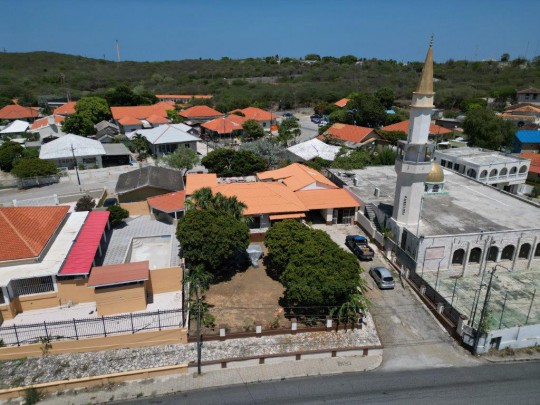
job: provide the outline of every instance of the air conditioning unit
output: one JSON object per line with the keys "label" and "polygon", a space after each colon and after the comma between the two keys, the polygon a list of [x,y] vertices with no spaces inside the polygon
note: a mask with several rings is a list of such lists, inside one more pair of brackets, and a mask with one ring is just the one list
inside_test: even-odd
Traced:
{"label": "air conditioning unit", "polygon": [[380,189],[376,187],[374,190],[374,196],[378,198],[380,195]]}

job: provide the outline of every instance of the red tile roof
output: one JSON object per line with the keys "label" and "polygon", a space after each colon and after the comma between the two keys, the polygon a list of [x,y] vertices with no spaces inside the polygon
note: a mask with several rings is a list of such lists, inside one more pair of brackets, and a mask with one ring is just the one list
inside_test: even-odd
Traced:
{"label": "red tile roof", "polygon": [[211,131],[217,132],[219,134],[228,134],[236,130],[243,130],[242,124],[248,119],[237,115],[231,114],[231,115],[214,119],[203,124],[201,126]]}
{"label": "red tile roof", "polygon": [[[48,117],[46,117],[35,120],[29,129],[34,130],[39,129],[44,127],[49,126]],[[62,123],[66,118],[65,116],[55,114],[54,116],[53,114],[55,124],[58,125]]]}
{"label": "red tile roof", "polygon": [[149,123],[156,124],[162,124],[169,123],[169,121],[167,118],[154,114],[153,114],[146,118],[146,119]]}
{"label": "red tile roof", "polygon": [[0,234],[3,236],[0,244],[0,261],[23,259],[38,257],[61,224],[68,213],[69,207],[65,206],[51,206],[49,207],[4,207],[0,208]]}
{"label": "red tile roof", "polygon": [[295,193],[296,195],[308,210],[335,208],[348,208],[360,206],[359,202],[345,189],[327,189],[325,190],[311,190],[299,191]]}
{"label": "red tile roof", "polygon": [[201,117],[202,118],[207,117],[212,118],[217,117],[225,115],[224,114],[210,107],[203,105],[197,105],[199,106],[194,106],[180,112],[179,114],[184,117],[189,119],[190,118],[197,118]]}
{"label": "red tile roof", "polygon": [[37,118],[39,114],[39,107],[26,107],[18,105],[5,105],[0,111],[0,119],[13,120],[18,119],[22,119]]}
{"label": "red tile roof", "polygon": [[257,121],[267,121],[274,120],[278,117],[270,112],[254,107],[248,107],[243,109],[237,109],[230,112],[232,114],[236,112],[240,112],[243,113],[246,119],[253,119]]}
{"label": "red tile roof", "polygon": [[[369,135],[374,132],[373,128],[364,127],[345,124],[339,123],[334,123],[331,127],[327,129],[325,133],[333,136],[343,141],[357,143],[361,143]],[[320,139],[325,137],[319,137]]]}
{"label": "red tile roof", "polygon": [[176,192],[169,193],[154,197],[148,198],[147,202],[150,207],[166,213],[170,213],[183,210],[185,209],[185,191],[178,191]]}
{"label": "red tile roof", "polygon": [[214,97],[211,95],[196,95],[198,94],[192,95],[189,94],[185,95],[174,95],[164,94],[166,95],[160,94],[162,95],[155,95],[156,98],[161,99],[189,99],[193,98],[198,99],[210,99]]}
{"label": "red tile roof", "polygon": [[256,174],[258,179],[262,181],[269,180],[275,181],[282,180],[285,185],[294,191],[297,191],[316,183],[327,188],[339,188],[335,184],[319,172],[307,166],[297,163],[292,164],[279,169],[262,172]]}
{"label": "red tile roof", "polygon": [[88,282],[88,287],[107,286],[139,281],[148,280],[149,278],[149,261],[145,261],[141,262],[137,262],[127,263],[97,267],[92,268]]}
{"label": "red tile roof", "polygon": [[520,154],[520,156],[524,158],[529,159],[531,162],[530,166],[529,171],[536,174],[540,174],[540,153],[526,152]]}
{"label": "red tile roof", "polygon": [[68,102],[60,106],[54,110],[55,115],[56,114],[63,115],[71,115],[76,113],[75,107],[76,103],[75,101],[71,102]]}
{"label": "red tile roof", "polygon": [[107,211],[93,211],[88,214],[85,222],[78,235],[69,253],[59,274],[64,276],[71,275],[85,275],[89,273],[91,268],[100,242],[108,222],[110,213]]}
{"label": "red tile roof", "polygon": [[[408,134],[409,128],[409,124],[410,120],[407,120],[380,128],[385,131],[399,131]],[[440,135],[449,134],[453,132],[453,131],[443,127],[434,124],[430,124],[429,135]]]}
{"label": "red tile roof", "polygon": [[212,188],[218,185],[217,179],[217,175],[214,173],[201,174],[191,173],[186,175],[186,182],[185,189],[186,195],[190,195],[199,189],[208,187]]}
{"label": "red tile roof", "polygon": [[141,120],[138,119],[131,116],[124,116],[118,120],[119,124],[123,126],[134,125],[142,125],[142,124]]}
{"label": "red tile roof", "polygon": [[345,106],[345,105],[351,100],[347,98],[343,98],[334,103],[337,106],[341,108]]}
{"label": "red tile roof", "polygon": [[[111,112],[113,117],[116,121],[120,122],[121,119],[128,117],[131,119],[135,118],[140,120],[145,119],[153,115],[167,118],[167,110],[171,110],[174,109],[174,103],[170,102],[159,102],[155,104],[147,106],[127,106],[111,107]],[[127,125],[134,125],[132,124],[124,124]]]}

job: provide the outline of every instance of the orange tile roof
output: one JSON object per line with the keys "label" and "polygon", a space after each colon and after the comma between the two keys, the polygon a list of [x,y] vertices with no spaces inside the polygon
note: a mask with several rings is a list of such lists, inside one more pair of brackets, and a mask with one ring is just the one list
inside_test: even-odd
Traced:
{"label": "orange tile roof", "polygon": [[331,127],[327,129],[325,133],[333,136],[343,141],[356,143],[360,143],[364,141],[364,139],[374,131],[373,128],[364,127],[358,126],[339,123],[334,123]]}
{"label": "orange tile roof", "polygon": [[305,213],[294,213],[290,214],[284,214],[270,215],[269,218],[271,220],[279,220],[288,219],[301,218],[305,218]]}
{"label": "orange tile roof", "polygon": [[54,110],[54,113],[60,115],[71,115],[76,113],[75,107],[76,103],[75,101],[71,101],[73,102],[68,102],[60,106]]}
{"label": "orange tile roof", "polygon": [[[407,120],[380,128],[385,131],[399,131],[408,134],[409,128],[409,124],[410,120]],[[430,124],[429,133],[431,135],[439,135],[452,133],[453,131],[440,126],[434,124]]]}
{"label": "orange tile roof", "polygon": [[150,116],[155,115],[162,117],[167,117],[167,110],[170,110],[174,108],[174,103],[166,102],[159,102],[155,104],[147,106],[127,106],[111,107],[111,112],[115,120],[119,121],[125,117],[131,117],[139,119],[146,119]]}
{"label": "orange tile roof", "polygon": [[235,112],[239,112],[243,113],[246,119],[253,119],[257,121],[265,121],[276,120],[277,116],[269,112],[259,108],[253,107],[249,107],[242,109],[237,109],[230,112],[232,114]]}
{"label": "orange tile roof", "polygon": [[156,124],[162,124],[169,123],[169,121],[167,118],[154,114],[153,114],[146,118],[146,119],[149,123]]}
{"label": "orange tile roof", "polygon": [[527,152],[523,152],[520,156],[524,158],[529,159],[531,162],[530,166],[529,171],[536,174],[540,174],[540,153]]}
{"label": "orange tile roof", "polygon": [[2,241],[0,244],[0,261],[34,258],[39,256],[66,216],[69,210],[68,206],[39,206],[34,207],[0,207],[0,233],[2,236]]}
{"label": "orange tile roof", "polygon": [[190,195],[199,189],[207,187],[213,188],[213,187],[217,186],[217,176],[215,173],[201,174],[196,174],[187,174],[186,177],[185,191],[186,195]]}
{"label": "orange tile roof", "polygon": [[[34,130],[48,126],[49,126],[48,117],[46,117],[35,120],[33,124],[31,125],[30,130]],[[65,116],[59,115],[54,114],[54,121],[56,125],[58,125],[62,123],[66,118]]]}
{"label": "orange tile roof", "polygon": [[199,106],[194,106],[180,112],[179,114],[184,117],[187,118],[210,117],[215,117],[222,116],[224,114],[210,107],[203,105],[197,105]]}
{"label": "orange tile roof", "polygon": [[514,121],[529,121],[533,122],[537,119],[533,116],[519,114],[507,113],[503,113],[499,115],[504,119]]}
{"label": "orange tile roof", "polygon": [[150,207],[166,213],[170,213],[183,210],[185,209],[185,191],[178,191],[176,192],[169,193],[154,197],[148,198],[147,202]]}
{"label": "orange tile roof", "polygon": [[189,99],[193,98],[198,99],[210,99],[214,97],[211,95],[202,95],[194,94],[196,95],[191,95],[187,94],[189,95],[155,95],[156,98],[161,99],[168,99],[166,98],[173,99]]}
{"label": "orange tile roof", "polygon": [[237,115],[231,114],[231,115],[214,119],[203,124],[201,126],[211,131],[217,132],[219,134],[228,134],[236,130],[243,130],[242,124],[248,119]]}
{"label": "orange tile roof", "polygon": [[142,262],[135,262],[111,265],[97,267],[93,267],[90,274],[87,287],[108,286],[138,281],[149,280],[149,261],[144,261]]}
{"label": "orange tile roof", "polygon": [[38,117],[39,113],[39,107],[26,107],[18,105],[5,105],[0,111],[0,119],[12,120],[19,119],[23,119],[34,118]]}
{"label": "orange tile roof", "polygon": [[119,124],[124,125],[122,126],[133,125],[140,125],[142,124],[141,120],[131,116],[124,116],[118,120]]}
{"label": "orange tile roof", "polygon": [[238,200],[243,202],[248,206],[244,211],[244,215],[254,215],[284,213],[294,213],[307,211],[304,205],[292,190],[283,184],[278,182],[252,182],[250,183],[240,183],[220,184],[212,188],[215,194],[218,192],[228,197],[236,196]]}
{"label": "orange tile roof", "polygon": [[356,207],[360,206],[359,202],[346,190],[342,189],[328,189],[326,190],[311,190],[299,191],[295,193],[296,195],[309,210],[317,209],[340,208]]}
{"label": "orange tile roof", "polygon": [[327,188],[339,188],[335,184],[319,172],[301,164],[297,163],[294,163],[283,168],[275,170],[257,173],[257,178],[260,180],[283,180],[286,186],[295,191],[300,190],[312,184],[316,183],[320,186]]}
{"label": "orange tile roof", "polygon": [[345,106],[345,105],[351,100],[347,98],[343,98],[334,103],[337,106],[341,108]]}
{"label": "orange tile roof", "polygon": [[523,105],[525,106],[521,106],[512,110],[511,109],[512,113],[518,112],[523,113],[530,113],[528,112],[536,113],[540,113],[540,107],[538,107],[531,105]]}

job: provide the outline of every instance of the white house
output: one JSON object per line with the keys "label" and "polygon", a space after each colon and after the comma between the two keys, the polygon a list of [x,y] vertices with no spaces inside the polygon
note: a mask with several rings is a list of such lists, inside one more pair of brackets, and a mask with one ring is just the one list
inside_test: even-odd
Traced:
{"label": "white house", "polygon": [[179,147],[191,148],[195,152],[197,152],[197,142],[201,140],[196,135],[195,137],[193,128],[185,124],[167,124],[149,129],[140,129],[127,134],[128,139],[133,139],[137,134],[145,137],[153,154],[159,156],[173,152]]}
{"label": "white house", "polygon": [[105,149],[99,141],[72,134],[68,134],[58,139],[42,145],[39,156],[41,159],[54,161],[60,167],[67,167],[71,169],[80,164],[90,168],[94,166],[98,168],[103,167],[102,158],[106,153]]}

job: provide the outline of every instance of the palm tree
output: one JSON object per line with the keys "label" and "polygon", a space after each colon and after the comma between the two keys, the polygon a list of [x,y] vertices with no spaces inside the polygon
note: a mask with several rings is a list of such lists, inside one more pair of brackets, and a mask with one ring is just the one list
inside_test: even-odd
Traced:
{"label": "palm tree", "polygon": [[247,206],[246,204],[238,200],[236,196],[227,197],[220,193],[219,192],[214,195],[210,187],[206,187],[198,190],[193,193],[190,200],[186,201],[186,205],[188,209],[210,209],[226,213],[241,221],[248,223],[252,219],[249,217],[244,217],[243,213]]}
{"label": "palm tree", "polygon": [[371,303],[363,294],[358,292],[350,295],[347,300],[338,308],[333,308],[330,315],[332,315],[337,311],[338,324],[340,322],[345,323],[346,327],[350,322],[353,330],[356,322],[359,316],[367,311],[368,307]]}

